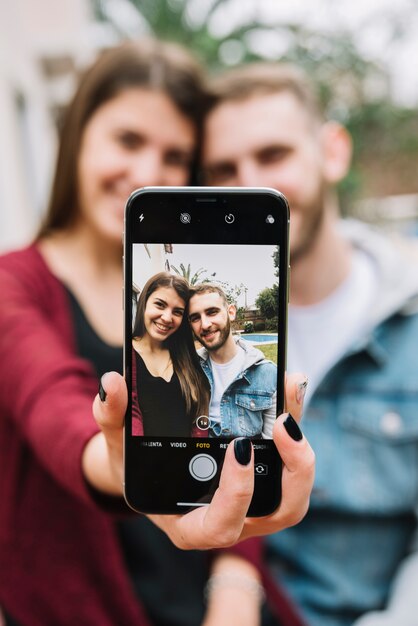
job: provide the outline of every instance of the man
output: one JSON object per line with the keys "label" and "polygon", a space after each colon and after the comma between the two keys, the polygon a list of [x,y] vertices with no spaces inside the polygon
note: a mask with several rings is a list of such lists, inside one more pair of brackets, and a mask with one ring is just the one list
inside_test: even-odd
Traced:
{"label": "man", "polygon": [[312,626],[400,626],[412,623],[418,613],[417,601],[418,559],[411,546],[417,519],[418,481],[418,273],[408,255],[407,243],[394,243],[360,222],[339,222],[337,198],[334,187],[348,171],[352,146],[346,130],[335,122],[324,121],[315,94],[304,76],[289,66],[256,64],[227,72],[213,84],[213,102],[207,118],[203,159],[208,184],[235,186],[265,186],[280,189],[288,198],[291,211],[291,273],[288,348],[288,370],[305,370],[310,377],[303,426],[317,455],[317,472],[310,510],[301,524],[266,540],[267,557],[277,581],[286,588]]}
{"label": "man", "polygon": [[189,320],[195,336],[203,347],[198,351],[203,369],[208,378],[211,388],[211,397],[209,409],[209,433],[213,436],[238,436],[272,438],[272,432],[276,414],[277,376],[277,366],[265,358],[262,352],[246,341],[233,337],[231,323],[235,320],[236,308],[233,304],[228,304],[225,294],[219,286],[212,284],[201,284],[192,288],[189,303]]}

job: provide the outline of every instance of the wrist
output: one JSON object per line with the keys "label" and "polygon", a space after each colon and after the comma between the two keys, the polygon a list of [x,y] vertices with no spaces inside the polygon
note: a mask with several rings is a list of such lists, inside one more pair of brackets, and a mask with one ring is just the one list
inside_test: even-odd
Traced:
{"label": "wrist", "polygon": [[251,599],[252,603],[257,605],[258,607],[262,605],[265,599],[265,592],[263,587],[259,580],[247,574],[231,570],[214,573],[208,580],[205,589],[205,595],[207,602],[211,601],[215,595],[227,593],[241,594]]}
{"label": "wrist", "polygon": [[219,626],[259,626],[261,619],[261,606],[264,599],[264,590],[258,579],[252,576],[232,570],[226,570],[221,573],[216,573],[209,578],[205,590],[205,595],[207,603],[207,622]]}

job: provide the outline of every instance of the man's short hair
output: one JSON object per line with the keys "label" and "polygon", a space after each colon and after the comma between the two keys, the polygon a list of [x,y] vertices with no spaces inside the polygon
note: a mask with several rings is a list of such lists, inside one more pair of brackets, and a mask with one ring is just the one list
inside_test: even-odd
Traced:
{"label": "man's short hair", "polygon": [[193,285],[190,289],[189,295],[190,295],[189,301],[193,296],[198,295],[202,295],[208,293],[216,293],[220,296],[224,303],[225,307],[228,307],[228,302],[225,293],[222,288],[218,285],[214,283],[198,283],[200,284]]}
{"label": "man's short hair", "polygon": [[300,69],[292,65],[285,63],[254,62],[225,71],[211,81],[210,90],[209,111],[222,103],[245,100],[254,96],[286,92],[293,94],[303,107],[318,121],[324,121],[324,112],[316,89],[305,73]]}

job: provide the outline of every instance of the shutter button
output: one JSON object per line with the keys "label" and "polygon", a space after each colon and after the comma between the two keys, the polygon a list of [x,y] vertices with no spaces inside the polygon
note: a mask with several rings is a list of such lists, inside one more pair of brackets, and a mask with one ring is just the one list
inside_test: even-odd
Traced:
{"label": "shutter button", "polygon": [[213,478],[217,471],[217,464],[214,458],[206,454],[198,454],[191,459],[189,465],[189,470],[192,477],[199,481],[207,481]]}

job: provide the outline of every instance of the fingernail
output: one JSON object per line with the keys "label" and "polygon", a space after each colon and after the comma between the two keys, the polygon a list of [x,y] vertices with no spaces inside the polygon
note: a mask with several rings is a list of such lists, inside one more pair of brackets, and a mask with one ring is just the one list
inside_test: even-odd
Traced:
{"label": "fingernail", "polygon": [[98,393],[99,393],[100,400],[103,402],[105,402],[107,395],[107,394],[102,384],[102,380],[100,380]]}
{"label": "fingernail", "polygon": [[296,395],[296,400],[298,404],[302,404],[305,396],[308,383],[308,379],[306,376],[305,379],[297,384]]}
{"label": "fingernail", "polygon": [[237,438],[234,442],[234,451],[236,460],[242,465],[248,465],[251,459],[251,455],[252,447],[250,439],[246,438]]}
{"label": "fingernail", "polygon": [[286,430],[288,434],[292,439],[296,441],[300,441],[303,437],[303,435],[297,423],[289,412],[288,416],[283,423]]}

